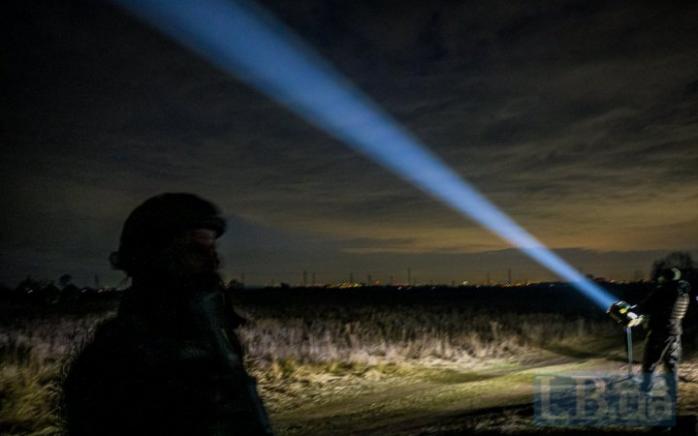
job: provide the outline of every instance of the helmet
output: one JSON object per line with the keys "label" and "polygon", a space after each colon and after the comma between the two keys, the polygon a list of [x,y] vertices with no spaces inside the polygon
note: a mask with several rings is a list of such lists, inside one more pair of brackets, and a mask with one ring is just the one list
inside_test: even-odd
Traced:
{"label": "helmet", "polygon": [[175,238],[188,230],[199,228],[211,229],[216,232],[216,238],[224,233],[226,225],[224,220],[220,215],[220,210],[216,205],[193,194],[185,193],[164,193],[149,199],[133,210],[125,222],[121,234],[119,250],[111,254],[110,259],[113,267],[132,275],[141,267],[145,265]]}

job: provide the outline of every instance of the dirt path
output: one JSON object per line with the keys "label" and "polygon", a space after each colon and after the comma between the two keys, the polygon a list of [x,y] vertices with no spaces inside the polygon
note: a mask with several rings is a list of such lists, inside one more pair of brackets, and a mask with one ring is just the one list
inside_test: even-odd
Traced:
{"label": "dirt path", "polygon": [[[456,434],[463,431],[519,433],[542,433],[532,422],[533,378],[541,374],[569,374],[577,372],[614,372],[621,369],[617,358],[575,358],[548,353],[539,357],[537,361],[521,364],[502,364],[488,368],[470,369],[453,366],[400,368],[393,373],[379,374],[364,373],[360,375],[340,377],[314,385],[310,383],[300,387],[308,394],[269,402],[274,427],[279,434],[299,435],[304,434],[337,436],[347,434]],[[690,380],[698,364],[687,363],[681,386],[680,414],[698,414],[698,380]]]}

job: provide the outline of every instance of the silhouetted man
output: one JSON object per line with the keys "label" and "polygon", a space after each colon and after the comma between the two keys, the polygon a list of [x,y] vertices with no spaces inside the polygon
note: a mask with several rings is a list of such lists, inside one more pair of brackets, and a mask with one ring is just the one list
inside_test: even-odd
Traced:
{"label": "silhouetted man", "polygon": [[73,435],[185,434],[190,435],[250,435],[271,434],[265,410],[258,396],[254,381],[244,369],[242,348],[233,329],[243,320],[234,313],[222,290],[215,240],[225,231],[225,224],[216,206],[192,194],[162,194],[148,200],[134,210],[124,224],[118,252],[112,254],[112,264],[132,277],[132,286],[124,294],[117,317],[102,324],[92,340],[72,363],[64,385],[64,405],[68,432]]}
{"label": "silhouetted man", "polygon": [[690,283],[682,279],[682,271],[676,267],[659,270],[657,280],[657,287],[644,302],[637,306],[638,311],[649,316],[647,337],[642,362],[642,374],[643,378],[641,388],[648,393],[652,387],[652,378],[655,370],[659,363],[663,363],[667,388],[672,396],[677,393],[678,381],[678,364],[681,357],[681,345],[682,321],[687,311],[690,300]]}

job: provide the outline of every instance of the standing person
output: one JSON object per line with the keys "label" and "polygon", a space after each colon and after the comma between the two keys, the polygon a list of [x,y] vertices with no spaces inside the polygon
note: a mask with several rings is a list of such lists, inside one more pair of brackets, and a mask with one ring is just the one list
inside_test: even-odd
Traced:
{"label": "standing person", "polygon": [[225,223],[215,205],[192,194],[166,193],[149,199],[135,209],[124,223],[118,251],[110,256],[113,266],[124,271],[132,278],[132,285],[124,294],[117,316],[99,326],[93,339],[71,364],[64,385],[64,404],[67,429],[70,435],[265,435],[271,433],[265,410],[257,392],[255,382],[244,369],[242,347],[234,330],[243,320],[233,310],[223,291],[215,242],[225,230]]}
{"label": "standing person", "polygon": [[678,366],[681,356],[682,321],[689,307],[691,286],[684,278],[685,273],[676,267],[666,267],[656,272],[657,287],[646,300],[637,306],[637,310],[648,317],[648,332],[642,362],[642,380],[641,389],[648,393],[652,388],[652,380],[655,369],[662,362],[666,384],[671,398],[676,398],[678,383]]}

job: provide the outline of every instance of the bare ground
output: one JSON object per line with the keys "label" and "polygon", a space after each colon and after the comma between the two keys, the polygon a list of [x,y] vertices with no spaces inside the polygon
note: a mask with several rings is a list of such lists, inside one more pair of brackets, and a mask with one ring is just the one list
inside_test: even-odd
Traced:
{"label": "bare ground", "polygon": [[[353,366],[330,368],[316,368],[305,366],[294,367],[292,377],[284,377],[283,383],[262,379],[260,387],[277,433],[292,435],[398,434],[440,435],[472,433],[485,434],[580,434],[601,433],[606,434],[655,433],[656,429],[631,428],[579,429],[558,429],[538,427],[533,423],[533,378],[540,374],[570,374],[580,372],[596,372],[604,374],[626,370],[623,350],[600,342],[541,351],[509,360],[490,361],[485,365],[467,365],[433,361],[411,365]],[[682,362],[679,407],[680,417],[698,415],[698,358]]]}

